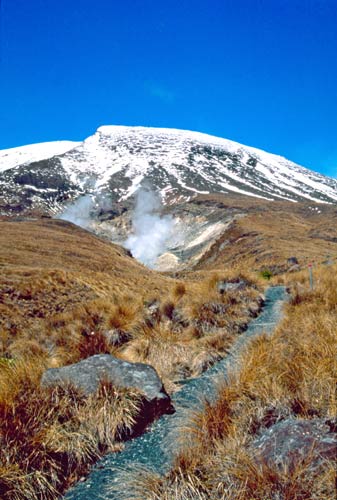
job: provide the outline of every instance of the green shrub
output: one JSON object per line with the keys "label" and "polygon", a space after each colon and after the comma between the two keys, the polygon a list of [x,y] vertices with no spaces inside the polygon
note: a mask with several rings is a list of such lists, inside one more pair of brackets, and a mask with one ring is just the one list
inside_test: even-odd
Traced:
{"label": "green shrub", "polygon": [[273,275],[271,271],[269,269],[265,269],[261,271],[260,276],[265,279],[270,280]]}

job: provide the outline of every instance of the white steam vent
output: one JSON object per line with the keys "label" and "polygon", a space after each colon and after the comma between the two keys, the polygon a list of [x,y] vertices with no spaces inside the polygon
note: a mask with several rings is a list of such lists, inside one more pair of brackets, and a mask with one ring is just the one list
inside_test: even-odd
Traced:
{"label": "white steam vent", "polygon": [[173,235],[173,231],[175,222],[171,215],[161,215],[162,207],[161,200],[159,196],[147,188],[140,188],[136,194],[136,204],[132,220],[132,228],[133,232],[124,243],[125,247],[130,250],[133,256],[147,266],[151,268],[155,268],[158,257],[166,251],[168,242]]}
{"label": "white steam vent", "polygon": [[58,218],[71,222],[85,229],[89,226],[92,221],[91,216],[91,212],[94,206],[93,200],[88,194],[79,198],[72,204],[65,208],[65,209],[62,213],[58,215]]}

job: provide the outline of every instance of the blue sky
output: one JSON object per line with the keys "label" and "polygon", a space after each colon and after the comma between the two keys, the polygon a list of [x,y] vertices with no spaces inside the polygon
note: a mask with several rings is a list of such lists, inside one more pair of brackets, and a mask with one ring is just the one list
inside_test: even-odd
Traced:
{"label": "blue sky", "polygon": [[279,154],[308,167],[329,175],[337,176],[337,0],[119,0],[1,0],[0,97],[0,149],[31,143],[62,139],[81,140],[93,133],[98,126],[112,124],[137,125],[181,128],[210,133]]}

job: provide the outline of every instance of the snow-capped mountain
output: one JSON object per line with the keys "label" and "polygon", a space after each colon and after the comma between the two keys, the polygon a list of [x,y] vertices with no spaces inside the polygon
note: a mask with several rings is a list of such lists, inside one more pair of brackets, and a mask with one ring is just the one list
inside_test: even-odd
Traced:
{"label": "snow-capped mountain", "polygon": [[250,196],[272,200],[309,201],[337,203],[337,181],[304,168],[284,158],[228,140],[196,132],[169,129],[115,126],[103,126],[81,143],[62,142],[40,144],[0,151],[0,213],[17,213],[39,209],[45,212],[54,213],[60,211],[66,202],[70,201],[85,193],[107,197],[114,203],[128,200],[144,182],[161,194],[162,199],[167,203],[179,199],[187,199],[198,194],[235,192]]}

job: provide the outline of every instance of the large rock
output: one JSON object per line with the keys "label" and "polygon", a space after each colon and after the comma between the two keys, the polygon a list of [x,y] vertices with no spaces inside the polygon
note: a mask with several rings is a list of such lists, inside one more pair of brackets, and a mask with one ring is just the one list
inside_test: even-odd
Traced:
{"label": "large rock", "polygon": [[331,422],[320,419],[309,420],[289,418],[275,424],[261,434],[252,444],[252,450],[258,462],[265,463],[271,467],[282,468],[285,466],[292,472],[297,466],[304,462],[310,463],[310,469],[315,470],[326,460],[335,460],[337,449],[337,435],[334,427]]}
{"label": "large rock", "polygon": [[130,363],[119,359],[109,354],[98,354],[83,360],[77,363],[59,368],[51,368],[45,371],[41,380],[41,385],[47,387],[65,385],[71,384],[76,388],[89,395],[97,391],[101,381],[107,381],[116,387],[133,388],[140,390],[145,396],[147,400],[157,408],[158,412],[167,411],[172,411],[172,407],[170,397],[166,392],[160,379],[154,368],[148,365],[141,363]]}

